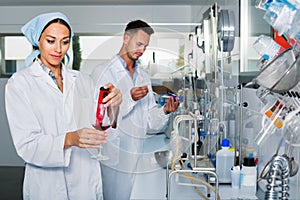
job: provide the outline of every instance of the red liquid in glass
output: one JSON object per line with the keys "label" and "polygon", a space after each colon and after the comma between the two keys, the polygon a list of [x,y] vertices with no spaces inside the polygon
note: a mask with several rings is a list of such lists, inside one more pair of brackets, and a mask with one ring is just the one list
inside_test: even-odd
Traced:
{"label": "red liquid in glass", "polygon": [[106,129],[110,128],[110,125],[108,124],[102,124],[101,122],[100,126],[103,131],[108,130]]}

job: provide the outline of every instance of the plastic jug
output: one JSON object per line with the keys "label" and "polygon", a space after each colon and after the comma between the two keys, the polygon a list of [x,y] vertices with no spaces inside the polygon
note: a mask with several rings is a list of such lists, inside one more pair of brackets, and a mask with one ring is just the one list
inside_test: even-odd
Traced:
{"label": "plastic jug", "polygon": [[256,193],[257,185],[256,186],[257,174],[257,170],[255,164],[254,158],[252,157],[245,157],[244,160],[241,171],[240,175],[240,179],[241,191],[240,190],[241,197],[246,198],[251,198],[255,197]]}
{"label": "plastic jug", "polygon": [[216,172],[218,176],[220,184],[221,183],[231,183],[231,169],[234,165],[234,152],[233,152],[229,150],[230,144],[230,142],[227,138],[223,139],[221,144],[221,148],[216,154]]}

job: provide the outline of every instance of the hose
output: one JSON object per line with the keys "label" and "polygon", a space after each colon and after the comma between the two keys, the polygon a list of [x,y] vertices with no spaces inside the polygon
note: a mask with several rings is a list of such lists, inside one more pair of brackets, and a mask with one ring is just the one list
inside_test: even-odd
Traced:
{"label": "hose", "polygon": [[[196,177],[184,174],[180,174],[178,175],[184,178],[186,178],[190,180],[193,185],[195,180],[196,181],[197,181],[205,185],[211,189],[217,196],[218,194],[218,200],[221,200],[218,192],[217,194],[216,191],[215,187],[214,187],[207,182],[199,178],[196,178]],[[201,190],[195,186],[194,187],[195,189],[200,196],[206,200],[210,200],[201,192]],[[182,165],[183,166],[184,166],[183,162],[181,159],[180,161]]]}

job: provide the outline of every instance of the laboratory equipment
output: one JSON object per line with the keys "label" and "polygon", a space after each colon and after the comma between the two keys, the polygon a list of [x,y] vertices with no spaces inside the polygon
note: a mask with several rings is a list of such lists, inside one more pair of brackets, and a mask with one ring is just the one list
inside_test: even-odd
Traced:
{"label": "laboratory equipment", "polygon": [[230,171],[231,171],[231,187],[235,189],[239,189],[240,187],[240,166],[235,166],[233,167],[232,167]]}
{"label": "laboratory equipment", "polygon": [[299,20],[300,14],[299,12],[300,4],[298,0],[283,0],[285,1],[279,0],[257,0],[256,3],[256,7],[265,11],[265,13],[263,17],[266,22],[270,24],[273,28],[275,28],[279,35],[286,34],[287,34],[292,38],[299,38],[300,34]]}
{"label": "laboratory equipment", "polygon": [[[256,136],[255,138],[255,142],[259,145],[260,145],[265,142],[267,138],[271,135],[277,130],[282,128],[284,121],[283,121],[285,117],[285,111],[284,113],[285,106],[284,102],[283,102],[275,97],[277,96],[271,95],[270,97],[266,96],[268,97],[261,98],[266,104],[266,105],[261,111],[262,115],[262,127],[260,131]],[[269,94],[265,94],[263,95],[267,95]]]}
{"label": "laboratory equipment", "polygon": [[227,116],[227,125],[228,123],[227,128],[228,126],[227,131],[228,129],[227,134],[227,138],[231,141],[229,142],[234,145],[231,145],[235,147],[236,145],[235,137],[236,133],[236,128],[235,130],[236,124],[235,108],[232,104],[230,107],[230,110]]}
{"label": "laboratory equipment", "polygon": [[295,6],[291,4],[282,2],[275,0],[276,1],[272,1],[266,5],[267,8],[264,15],[264,19],[272,26],[277,30],[280,35],[289,31],[292,24],[293,19],[296,13]]}
{"label": "laboratory equipment", "polygon": [[[205,59],[203,68],[202,69],[197,66],[193,68],[184,66],[189,66],[192,58],[188,59],[188,63],[183,66],[185,70],[184,84],[177,96],[184,95],[184,101],[181,105],[181,110],[173,119],[173,130],[170,136],[172,140],[172,159],[169,164],[163,166],[172,166],[166,169],[167,189],[167,198],[170,199],[171,191],[172,187],[171,180],[175,179],[177,185],[186,185],[203,188],[206,192],[206,196],[202,193],[198,192],[203,198],[207,198],[211,191],[215,192],[215,199],[220,198],[218,194],[219,178],[216,172],[216,154],[220,147],[220,141],[227,136],[227,129],[228,127],[227,116],[231,117],[231,135],[234,141],[231,143],[238,145],[237,136],[239,132],[238,125],[235,121],[240,119],[234,113],[226,113],[229,107],[233,106],[232,112],[238,111],[234,106],[236,106],[238,97],[234,94],[227,96],[227,90],[231,90],[238,85],[236,75],[232,76],[231,72],[225,71],[225,67],[230,70],[235,71],[232,66],[231,53],[234,47],[235,31],[235,23],[233,13],[228,10],[221,10],[216,3],[210,7],[203,13],[203,21],[199,27],[203,35],[195,34],[197,42],[201,36],[200,40],[204,42],[203,47],[196,46],[203,49],[204,56],[200,56]],[[235,152],[230,152],[232,161],[228,168],[229,178],[225,183],[231,183],[230,170],[234,165],[235,154],[240,149],[237,146]],[[199,79],[205,83],[198,88]],[[203,77],[196,77],[199,73]],[[195,73],[190,69],[196,69]],[[216,184],[213,188],[211,184]],[[187,156],[182,157],[183,153]]]}
{"label": "laboratory equipment", "polygon": [[[166,191],[167,191],[166,195],[168,199],[170,199],[171,191],[171,181],[174,176],[179,176],[191,181],[189,183],[182,181],[177,181],[177,184],[181,185],[185,185],[197,187],[204,187],[207,191],[211,190],[215,192],[215,199],[219,199],[218,190],[219,180],[217,175],[215,172],[215,168],[208,157],[195,154],[193,156],[191,148],[185,149],[187,141],[190,148],[192,143],[196,144],[199,139],[198,128],[198,122],[203,121],[203,117],[197,109],[194,114],[191,112],[187,115],[177,115],[174,120],[173,125],[174,130],[172,136],[174,140],[173,153],[171,164],[171,171],[167,167],[166,174]],[[179,131],[180,122],[181,123],[186,121],[190,122],[189,124],[190,130],[188,135],[187,135]],[[189,175],[188,174],[193,173],[204,174],[207,180]],[[209,182],[209,177],[214,177],[215,183],[215,188]],[[191,132],[191,126],[194,126],[194,137],[192,137]],[[186,150],[187,154],[186,158],[182,158],[182,154]],[[203,193],[197,190],[201,196],[206,197]],[[197,152],[196,145],[194,146],[194,152]],[[199,184],[195,183],[196,180]],[[183,163],[187,163],[186,165]]]}
{"label": "laboratory equipment", "polygon": [[[295,160],[293,153],[294,147],[296,147],[298,142],[297,142],[299,126],[299,118],[298,114],[300,110],[299,106],[291,93],[294,90],[290,90],[283,94],[290,94],[290,98],[288,95],[283,97],[279,95],[272,93],[265,94],[265,98],[261,99],[267,104],[268,109],[262,109],[263,118],[273,118],[272,123],[268,124],[274,128],[266,130],[264,134],[269,134],[280,133],[281,138],[276,149],[275,153],[263,168],[263,169],[260,175],[259,182],[263,179],[267,181],[266,189],[265,194],[265,199],[274,199],[279,198],[280,195],[282,199],[288,199],[289,195],[288,193],[289,182],[287,182],[289,178],[295,176],[298,172],[298,164]],[[284,147],[285,151],[283,155],[279,155],[279,151],[281,147]],[[276,123],[276,119],[283,120]],[[277,126],[279,122],[282,123],[281,126]],[[266,140],[270,141],[271,137]],[[289,168],[287,173],[286,168]],[[294,96],[297,98],[297,95]]]}
{"label": "laboratory equipment", "polygon": [[[262,132],[259,133],[255,140],[262,150],[267,150],[264,144],[277,143],[278,137],[280,140],[274,154],[265,165],[262,169],[259,180],[263,179],[260,183],[266,183],[265,187],[261,187],[265,190],[265,199],[299,199],[299,194],[295,192],[288,193],[294,183],[290,185],[291,177],[296,176],[299,166],[293,154],[294,147],[299,147],[299,113],[300,109],[299,98],[295,92],[299,92],[299,42],[300,34],[299,19],[300,15],[299,10],[299,1],[289,0],[273,0],[269,1],[261,0],[256,2],[256,7],[265,11],[264,18],[272,27],[277,35],[284,37],[289,48],[287,49],[271,60],[262,64],[261,70],[253,81],[261,87],[257,91],[257,95],[265,106],[261,109],[262,119]],[[284,150],[284,154],[279,151],[282,146]],[[298,186],[298,176],[295,180]],[[300,191],[294,187],[295,191]],[[267,137],[271,135],[275,137]]]}
{"label": "laboratory equipment", "polygon": [[[235,38],[234,14],[228,10],[220,10],[218,13],[218,21],[217,25],[218,39],[218,47],[220,51],[225,52],[229,52],[233,50]],[[222,50],[221,48],[222,46]]]}
{"label": "laboratory equipment", "polygon": [[257,8],[265,11],[266,9],[266,5],[269,0],[257,0],[255,3],[255,7]]}
{"label": "laboratory equipment", "polygon": [[271,167],[273,161],[276,156],[278,156],[279,151],[281,146],[282,146],[284,139],[283,141],[283,137],[282,137],[280,142],[279,143],[275,153],[267,163],[264,167],[260,175],[258,180],[265,179],[266,179],[268,178],[268,174]]}
{"label": "laboratory equipment", "polygon": [[254,49],[256,50],[259,55],[263,56],[267,56],[268,57],[263,57],[267,60],[271,60],[278,55],[285,49],[282,47],[273,40],[270,36],[264,35],[260,35],[253,44]]}
{"label": "laboratory equipment", "polygon": [[170,168],[171,166],[170,164],[172,160],[173,154],[172,156],[172,151],[168,150],[163,150],[165,151],[158,151],[154,153],[155,159],[159,165],[163,168],[167,168],[166,167]]}
{"label": "laboratory equipment", "polygon": [[[296,86],[300,79],[300,67],[298,67],[300,59],[299,58],[299,53],[292,48],[286,50],[270,62],[266,63],[268,64],[262,68],[258,74],[254,79],[252,83],[255,83],[261,86],[270,90],[270,91],[279,93],[288,91],[289,90]],[[246,84],[250,85],[251,83]]]}
{"label": "laboratory equipment", "polygon": [[[290,171],[287,159],[285,157],[281,156],[275,156],[273,160],[272,164],[268,173],[269,178],[268,178],[267,182],[268,182],[266,189],[267,187],[267,189],[265,193],[265,199],[268,200],[278,199],[279,197],[279,193],[281,193],[281,198],[279,199],[289,199],[289,192],[288,194],[289,186],[289,179]],[[281,186],[281,190],[277,189]]]}

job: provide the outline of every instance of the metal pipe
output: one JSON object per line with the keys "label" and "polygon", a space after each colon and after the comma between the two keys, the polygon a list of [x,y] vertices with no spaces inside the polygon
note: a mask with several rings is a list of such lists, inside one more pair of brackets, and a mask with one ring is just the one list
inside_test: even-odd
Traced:
{"label": "metal pipe", "polygon": [[[239,86],[239,89],[237,91],[237,99],[236,97],[238,108],[238,114],[237,119],[239,119],[239,123],[236,123],[237,125],[234,138],[236,147],[237,146],[236,141],[237,134],[239,134],[239,164],[241,167],[242,163],[242,158],[241,153],[242,147],[243,133],[243,129],[240,127],[243,127],[243,108],[242,110],[243,94],[242,89],[243,87],[241,83]],[[235,152],[235,156],[237,153],[238,152]],[[237,151],[237,150],[238,149],[234,150]]]}

